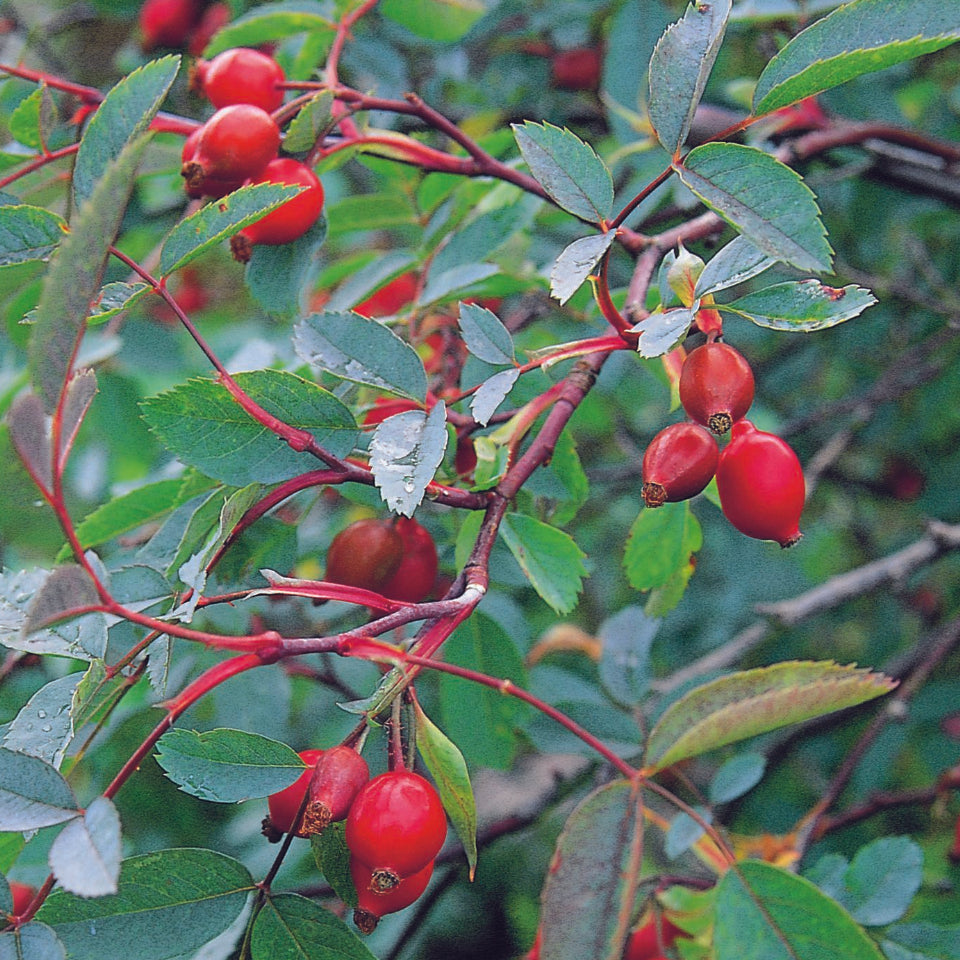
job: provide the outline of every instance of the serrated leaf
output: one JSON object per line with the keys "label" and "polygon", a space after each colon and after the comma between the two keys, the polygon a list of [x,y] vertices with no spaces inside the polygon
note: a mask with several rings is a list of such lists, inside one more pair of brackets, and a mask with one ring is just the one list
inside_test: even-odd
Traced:
{"label": "serrated leaf", "polygon": [[608,692],[620,704],[632,708],[640,702],[648,690],[652,676],[649,657],[650,647],[660,626],[660,621],[646,616],[641,608],[633,606],[625,608],[604,621],[599,630],[602,653],[598,667],[601,681]]}
{"label": "serrated leaf", "polygon": [[831,327],[857,316],[877,301],[870,291],[853,284],[840,288],[829,287],[814,279],[781,283],[751,293],[733,303],[717,305],[721,311],[735,313],[761,326],[772,329],[799,332],[812,332]]}
{"label": "serrated leaf", "polygon": [[735,227],[766,254],[800,269],[822,272],[831,270],[832,254],[814,195],[796,172],[773,157],[756,148],[734,143],[708,143],[693,149],[681,164],[673,165],[683,183],[709,207]]}
{"label": "serrated leaf", "polygon": [[392,511],[410,517],[422,500],[427,486],[433,479],[442,461],[448,440],[445,419],[445,405],[441,400],[426,414],[418,410],[402,412],[389,418],[378,425],[369,446],[370,466],[382,498]]}
{"label": "serrated leaf", "polygon": [[725,873],[718,886],[715,910],[714,946],[717,960],[882,960],[876,945],[839,905],[823,894],[810,882],[769,864],[757,861],[746,861]]}
{"label": "serrated leaf", "polygon": [[746,281],[772,267],[777,261],[743,236],[737,236],[722,248],[707,262],[696,283],[693,296],[701,298]]}
{"label": "serrated leaf", "polygon": [[136,944],[136,960],[162,960],[191,954],[224,931],[237,919],[255,884],[243,864],[218,852],[202,849],[172,849],[132,857],[122,861],[118,893],[89,900],[55,889],[38,913],[38,919],[51,927],[66,947],[71,960],[104,960],[131,956],[131,944]]}
{"label": "serrated leaf", "polygon": [[38,260],[44,261],[48,259],[64,237],[66,224],[58,215],[43,208],[22,204],[0,206],[0,267]]}
{"label": "serrated leaf", "polygon": [[658,309],[630,329],[640,334],[637,346],[638,354],[647,359],[656,358],[667,353],[683,340],[694,320],[698,307],[699,300],[692,308],[678,307],[662,311]]}
{"label": "serrated leaf", "polygon": [[314,0],[289,0],[285,2],[257,5],[218,31],[203,53],[207,59],[224,50],[240,46],[254,47],[272,40],[278,40],[300,33],[321,34],[326,31],[332,41],[336,24],[328,17],[328,6]]}
{"label": "serrated leaf", "polygon": [[252,295],[264,310],[272,316],[290,319],[303,314],[304,301],[316,272],[320,249],[326,237],[327,218],[322,214],[307,232],[292,242],[279,245],[256,245],[245,270],[245,280]]}
{"label": "serrated leaf", "polygon": [[375,960],[374,956],[344,922],[328,910],[311,900],[293,893],[270,895],[254,921],[251,942],[251,955],[276,960]]}
{"label": "serrated leaf", "polygon": [[960,39],[960,17],[955,6],[935,0],[854,0],[817,21],[795,36],[766,66],[757,83],[753,99],[755,114],[766,113],[836,86],[856,77],[938,50]]}
{"label": "serrated leaf", "polygon": [[478,389],[471,400],[470,405],[471,414],[478,423],[485,427],[503,400],[508,396],[519,377],[520,373],[519,368],[512,368],[500,372],[487,379]]}
{"label": "serrated leaf", "polygon": [[587,572],[583,562],[585,555],[567,533],[531,517],[521,514],[507,514],[503,520],[501,531],[504,540],[531,584],[544,601],[558,613],[567,613],[575,607],[582,587],[582,578]]}
{"label": "serrated leaf", "polygon": [[66,960],[66,950],[52,929],[42,923],[30,922],[18,928],[13,928],[0,933],[0,960]]}
{"label": "serrated leaf", "polygon": [[82,677],[81,673],[73,673],[49,682],[34,693],[9,725],[3,739],[3,748],[36,757],[59,769],[64,754],[74,732],[71,711],[75,691]]}
{"label": "serrated leaf", "polygon": [[690,556],[702,547],[702,534],[699,523],[691,511],[688,502],[667,503],[655,509],[643,508],[631,527],[625,548],[624,565],[628,580],[634,589],[641,590],[657,589],[669,583],[675,572],[688,563]]}
{"label": "serrated leaf", "polygon": [[510,364],[514,362],[515,357],[513,341],[509,332],[496,315],[490,310],[475,304],[461,303],[459,310],[459,326],[468,351],[485,362],[497,365]]}
{"label": "serrated leaf", "polygon": [[616,238],[616,231],[608,232],[578,239],[569,244],[561,253],[552,266],[550,276],[550,293],[561,305],[567,302],[594,271]]}
{"label": "serrated leaf", "polygon": [[50,576],[49,570],[9,571],[0,575],[0,643],[9,648],[36,654],[51,654],[89,661],[98,654],[89,652],[106,645],[106,627],[100,616],[85,617],[44,630],[27,634],[24,628],[27,621],[27,614],[36,596]]}
{"label": "serrated leaf", "polygon": [[235,803],[254,798],[265,797],[282,790],[296,781],[305,769],[304,763],[288,745],[257,734],[223,728],[201,733],[192,730],[174,729],[165,733],[158,743],[157,761],[168,777],[185,792],[205,800],[223,803]]}
{"label": "serrated leaf", "polygon": [[[180,65],[180,56],[171,55],[146,64],[130,73],[111,89],[87,124],[78,151],[73,172],[74,199],[79,207],[93,197],[97,183],[111,164],[138,138],[145,132],[174,81]],[[121,214],[125,204],[119,204]]]}
{"label": "serrated leaf", "polygon": [[329,824],[320,834],[313,834],[310,838],[311,848],[318,868],[335,893],[348,907],[355,908],[357,904],[357,894],[349,867],[350,853],[345,841],[345,823],[340,821]]}
{"label": "serrated leaf", "polygon": [[305,102],[287,128],[283,145],[286,153],[297,153],[309,151],[332,122],[332,106],[334,101],[333,94],[329,91],[322,91]]}
{"label": "serrated leaf", "polygon": [[165,276],[195,259],[208,249],[252,223],[298,194],[303,188],[297,186],[272,183],[260,183],[242,187],[222,198],[209,203],[176,225],[163,243],[160,261],[160,273]]}
{"label": "serrated leaf", "polygon": [[[291,449],[287,443],[252,418],[236,403],[223,385],[211,380],[195,379],[142,402],[141,409],[145,421],[161,442],[183,462],[210,476],[232,485],[242,486],[252,482],[271,483],[287,479],[303,471],[308,460]],[[295,427],[308,431],[320,445],[339,457],[346,456],[353,448],[357,435],[356,425],[348,409],[330,393],[311,382],[288,372],[267,369],[234,375],[234,380],[247,394],[270,414]]]}
{"label": "serrated leaf", "polygon": [[791,661],[732,674],[695,688],[667,708],[650,734],[647,746],[647,763],[654,769],[662,769],[685,758],[700,755],[721,746],[865,702],[887,693],[896,683],[880,674],[831,662]]}
{"label": "serrated leaf", "polygon": [[610,217],[614,194],[612,180],[608,169],[592,148],[568,130],[547,123],[541,124],[526,121],[522,124],[512,124],[517,143],[525,161],[535,179],[542,185],[549,196],[563,209],[588,222],[598,224]]}
{"label": "serrated leaf", "polygon": [[[508,769],[517,749],[518,738],[516,729],[523,715],[524,707],[518,700],[491,689],[458,677],[441,675],[439,679],[442,720],[447,735],[456,743],[470,765]],[[519,687],[526,687],[526,671],[516,644],[497,622],[479,611],[458,627],[444,645],[445,660],[510,681]]]}
{"label": "serrated leaf", "polygon": [[308,315],[294,329],[294,349],[302,360],[342,378],[405,396],[423,403],[426,397],[427,383],[422,361],[413,349],[383,324],[355,313],[326,313]]}
{"label": "serrated leaf", "polygon": [[713,777],[709,786],[708,795],[711,804],[727,803],[744,795],[761,781],[766,768],[766,757],[760,753],[746,752],[737,755],[726,761]]}
{"label": "serrated leaf", "polygon": [[466,853],[471,881],[475,872],[477,860],[477,815],[473,791],[467,767],[462,754],[453,742],[434,724],[422,709],[419,703],[415,703],[417,749],[433,779],[442,802]]}
{"label": "serrated leaf", "polygon": [[70,786],[53,767],[34,757],[0,748],[0,831],[27,831],[64,822],[78,815],[77,803]]}
{"label": "serrated leaf", "polygon": [[660,142],[671,155],[676,155],[686,140],[694,114],[702,96],[722,41],[730,13],[730,0],[697,1],[688,4],[684,18],[669,26],[658,42],[650,60],[648,73],[649,87],[648,111],[651,123]]}
{"label": "serrated leaf", "polygon": [[598,788],[580,804],[567,821],[560,836],[541,896],[540,927],[542,938],[539,954],[541,960],[583,960],[588,957],[608,960],[622,956],[639,881],[639,861],[633,859],[642,849],[644,821],[639,787],[626,781],[619,780]]}
{"label": "serrated leaf", "polygon": [[50,848],[49,861],[52,872],[63,889],[82,897],[99,897],[116,893],[121,861],[121,833],[120,820],[114,805],[108,798],[102,796],[94,799],[87,807],[82,817],[72,821],[61,831]]}
{"label": "serrated leaf", "polygon": [[118,232],[132,187],[135,173],[148,139],[146,136],[127,145],[116,159],[108,163],[88,202],[83,205],[51,260],[32,327],[29,357],[32,382],[47,411],[53,412],[83,332],[91,304],[99,292],[109,247]]}
{"label": "serrated leaf", "polygon": [[481,0],[383,0],[381,7],[382,14],[405,27],[416,35],[432,41],[451,42],[461,39],[486,11],[486,4]]}

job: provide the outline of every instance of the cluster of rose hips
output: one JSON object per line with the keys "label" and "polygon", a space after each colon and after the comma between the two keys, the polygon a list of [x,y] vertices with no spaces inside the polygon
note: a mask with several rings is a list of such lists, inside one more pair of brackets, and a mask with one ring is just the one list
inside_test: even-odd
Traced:
{"label": "cluster of rose hips", "polygon": [[443,805],[434,787],[422,775],[403,769],[391,770],[370,779],[366,762],[354,748],[342,745],[326,750],[306,750],[299,754],[308,768],[294,784],[268,798],[269,817],[264,821],[264,834],[274,841],[289,831],[302,838],[321,833],[332,822],[345,821],[345,841],[350,854],[350,872],[358,897],[353,920],[362,933],[371,933],[381,917],[411,905],[425,891],[432,874],[434,862],[446,838],[447,826]]}
{"label": "cluster of rose hips", "polygon": [[[642,461],[643,497],[648,508],[697,496],[715,475],[722,511],[735,528],[752,538],[777,541],[783,547],[790,547],[800,539],[799,521],[805,498],[805,483],[799,459],[787,443],[775,435],[758,429],[745,418],[754,398],[754,377],[748,362],[736,349],[716,339],[693,350],[684,360],[679,379],[680,402],[691,420],[671,425],[658,433],[648,445]],[[730,431],[729,443],[720,451],[715,438]]]}
{"label": "cluster of rose hips", "polygon": [[206,3],[202,0],[145,0],[139,11],[139,22],[142,50],[148,52],[158,47],[185,48],[191,55],[200,56],[214,34],[231,20],[230,5],[225,2]]}
{"label": "cluster of rose hips", "polygon": [[437,580],[438,558],[435,543],[429,532],[412,518],[398,517],[390,519],[364,519],[354,522],[334,537],[327,552],[326,580],[375,592],[389,599],[414,603],[419,603],[431,596]]}
{"label": "cluster of rose hips", "polygon": [[310,167],[290,157],[280,157],[281,131],[272,114],[283,102],[284,71],[273,58],[255,49],[241,47],[225,51],[209,61],[199,60],[193,70],[192,85],[216,107],[216,112],[184,141],[181,172],[188,196],[220,198],[244,185],[271,183],[302,187],[299,193],[231,238],[232,253],[239,262],[249,261],[254,245],[281,245],[298,239],[317,222],[323,209],[324,195],[322,184]]}

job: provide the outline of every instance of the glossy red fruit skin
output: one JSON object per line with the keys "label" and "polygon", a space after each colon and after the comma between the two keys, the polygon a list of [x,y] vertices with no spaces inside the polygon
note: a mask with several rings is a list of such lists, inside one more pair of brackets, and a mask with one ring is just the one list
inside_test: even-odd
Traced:
{"label": "glossy red fruit skin", "polygon": [[[239,188],[242,184],[243,180],[223,180],[200,175],[192,180],[185,180],[185,190],[188,196],[194,199],[198,199],[204,196],[219,198]],[[189,164],[196,162],[199,139],[202,131],[201,126],[188,136],[184,143],[182,151],[182,163],[184,169]]]}
{"label": "glossy red fruit skin", "polygon": [[355,797],[346,820],[345,840],[353,858],[372,870],[374,889],[386,891],[392,888],[398,880],[409,877],[426,867],[438,854],[446,837],[447,823],[442,804],[434,787],[422,776],[405,769],[383,773],[369,781]]}
{"label": "glossy red fruit skin", "polygon": [[[272,826],[282,833],[286,833],[290,831],[311,781],[314,766],[324,753],[323,749],[309,749],[298,753],[301,759],[308,767],[294,783],[283,790],[269,796],[268,800],[269,818]],[[298,829],[297,836],[304,837],[309,835]]]}
{"label": "glossy red fruit skin", "polygon": [[244,47],[237,47],[220,53],[209,61],[199,61],[196,66],[196,76],[200,90],[216,108],[242,103],[255,105],[269,113],[275,111],[283,103],[284,91],[279,85],[286,81],[283,69],[274,59],[255,49]]}
{"label": "glossy red fruit skin", "polygon": [[664,917],[660,922],[658,935],[657,923],[651,920],[633,931],[629,937],[624,951],[623,960],[658,960],[662,955],[662,950],[671,946],[678,937],[685,936],[685,933]]}
{"label": "glossy red fruit skin", "polygon": [[277,155],[280,144],[280,130],[269,114],[260,108],[249,104],[236,104],[218,110],[203,126],[195,143],[195,152],[191,161],[184,163],[181,172],[189,189],[196,188],[206,181],[223,181],[234,182],[257,176]]}
{"label": "glossy red fruit skin", "polygon": [[268,163],[261,173],[248,180],[246,184],[272,183],[304,187],[300,193],[263,217],[241,230],[230,242],[235,258],[243,262],[249,260],[250,248],[257,245],[280,245],[294,241],[305,233],[317,222],[323,209],[324,191],[321,182],[309,167],[291,158],[276,158]]}
{"label": "glossy red fruit skin", "polygon": [[29,885],[16,881],[10,880],[8,883],[12,899],[12,914],[16,916],[22,915],[28,908],[37,894],[37,889]]}
{"label": "glossy red fruit skin", "polygon": [[380,592],[389,599],[414,603],[419,603],[431,595],[436,582],[438,570],[438,558],[435,543],[429,532],[412,518],[400,517],[394,522],[394,526],[402,541],[402,558],[396,570],[383,581]]}
{"label": "glossy red fruit skin", "polygon": [[314,767],[308,789],[309,799],[303,818],[302,831],[309,835],[319,833],[331,823],[344,820],[357,794],[369,780],[369,770],[366,762],[360,754],[350,747],[339,745],[322,752]]}
{"label": "glossy red fruit skin", "polygon": [[665,427],[652,439],[644,454],[642,462],[642,495],[646,506],[653,508],[668,502],[677,502],[688,499],[698,494],[707,486],[717,469],[719,454],[716,440],[704,427],[696,423],[682,422]]}
{"label": "glossy red fruit skin", "polygon": [[718,435],[725,434],[733,423],[743,418],[751,406],[754,397],[755,383],[751,367],[742,354],[727,344],[714,341],[700,346],[688,355],[681,369],[679,384],[680,399],[685,411],[695,421],[708,427]]}
{"label": "glossy red fruit skin", "polygon": [[403,539],[391,521],[371,518],[356,521],[334,537],[328,550],[325,580],[374,591],[380,593],[384,583],[400,566],[404,548]]}
{"label": "glossy red fruit skin", "polygon": [[749,420],[741,420],[732,425],[730,441],[721,454],[716,475],[722,511],[735,528],[746,535],[758,539],[775,540],[783,547],[793,546],[800,538],[799,521],[805,498],[805,483],[801,465],[793,449],[778,436],[758,430]]}
{"label": "glossy red fruit skin", "polygon": [[141,47],[146,53],[157,47],[182,47],[200,16],[200,6],[197,0],[145,0],[139,11],[138,19],[141,35]]}
{"label": "glossy red fruit skin", "polygon": [[422,895],[429,883],[434,867],[433,860],[417,872],[403,879],[391,889],[383,893],[377,892],[373,884],[373,870],[355,858],[350,859],[350,872],[357,891],[358,905],[354,913],[354,922],[362,933],[369,934],[375,929],[378,920],[386,914],[397,912],[409,906]]}

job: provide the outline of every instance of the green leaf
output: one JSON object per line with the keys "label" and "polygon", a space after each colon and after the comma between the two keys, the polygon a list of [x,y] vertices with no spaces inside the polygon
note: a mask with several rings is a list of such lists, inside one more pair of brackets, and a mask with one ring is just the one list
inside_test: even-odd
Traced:
{"label": "green leaf", "polygon": [[609,218],[612,208],[614,193],[610,172],[592,148],[568,130],[547,123],[541,124],[526,121],[522,124],[512,124],[518,146],[533,176],[560,207],[585,221],[596,224]]}
{"label": "green leaf", "polygon": [[310,838],[311,848],[318,868],[335,893],[348,907],[355,908],[357,904],[357,894],[349,866],[350,854],[345,841],[345,823],[340,821],[331,823],[319,834],[313,834]]}
{"label": "green leaf", "polygon": [[319,251],[326,237],[327,219],[322,213],[320,218],[305,234],[290,243],[278,245],[256,245],[245,271],[245,279],[251,293],[266,312],[273,316],[288,319],[302,315],[303,300],[316,273]]}
{"label": "green leaf", "polygon": [[75,689],[71,709],[74,730],[79,731],[87,724],[94,724],[102,722],[122,696],[129,690],[128,679],[122,672],[108,677],[104,661],[99,659],[92,661]]}
{"label": "green leaf", "polygon": [[105,284],[91,306],[91,311],[87,319],[88,324],[92,325],[101,323],[127,309],[153,289],[147,284],[139,281],[134,283],[114,282]]}
{"label": "green leaf", "polygon": [[375,320],[352,313],[325,313],[307,315],[294,329],[294,349],[302,360],[342,378],[405,396],[423,403],[426,397],[427,383],[423,365],[415,350],[384,325]]}
{"label": "green leaf", "polygon": [[940,926],[927,922],[896,925],[885,931],[882,947],[887,960],[960,960],[960,924],[948,926]]}
{"label": "green leaf", "polygon": [[134,957],[138,960],[162,960],[191,954],[224,931],[238,918],[255,884],[243,864],[218,852],[202,849],[168,849],[123,860],[117,894],[88,900],[55,889],[36,916],[51,927],[66,947],[71,960],[117,960]]}
{"label": "green leaf", "polygon": [[67,821],[78,815],[77,802],[69,785],[53,767],[34,757],[0,748],[0,831],[26,831]]}
{"label": "green leaf", "polygon": [[646,616],[641,608],[630,605],[604,621],[599,630],[599,637],[602,643],[602,653],[599,665],[600,679],[606,689],[615,700],[622,705],[632,707],[640,703],[647,691],[652,677],[649,653],[652,642],[660,626],[660,621]]}
{"label": "green leaf", "polygon": [[10,135],[20,143],[37,151],[43,147],[45,137],[48,131],[41,129],[41,109],[45,100],[49,101],[49,90],[45,85],[41,85],[18,104],[9,117],[8,127]]}
{"label": "green leaf", "polygon": [[441,400],[426,414],[419,410],[405,411],[390,417],[378,424],[369,447],[371,471],[382,498],[392,511],[410,517],[422,501],[427,487],[434,477],[442,461],[448,440],[445,418],[445,405]]}
{"label": "green leaf", "polygon": [[[212,380],[196,379],[142,402],[141,408],[144,419],[163,444],[183,462],[223,482],[239,486],[253,482],[270,483],[287,479],[303,471],[306,463],[314,461],[293,451],[286,442],[251,418],[233,399],[224,386]],[[295,427],[308,431],[318,443],[340,458],[353,449],[357,434],[355,422],[346,407],[330,393],[313,383],[291,373],[268,369],[237,374],[233,377],[243,391],[272,415]]]}
{"label": "green leaf", "polygon": [[542,960],[583,960],[587,958],[619,958],[623,952],[638,888],[644,824],[642,802],[638,786],[621,779],[596,789],[575,809],[561,832],[541,897],[540,927],[542,939],[539,955]]}
{"label": "green leaf", "polygon": [[513,364],[515,357],[513,341],[508,330],[493,312],[476,304],[461,303],[459,310],[459,324],[463,338],[468,350],[479,359],[492,364]]}
{"label": "green leaf", "polygon": [[224,50],[240,46],[254,47],[272,40],[279,40],[299,33],[322,34],[327,31],[332,42],[336,24],[328,17],[328,5],[312,0],[288,0],[284,2],[257,5],[219,31],[205,49],[203,54],[207,59]]}
{"label": "green leaf", "polygon": [[82,897],[98,897],[116,893],[121,861],[121,830],[119,816],[113,804],[108,798],[101,796],[94,799],[87,807],[82,817],[71,821],[54,840],[49,853],[50,867],[61,888]]}
{"label": "green leaf", "polygon": [[823,894],[810,882],[769,864],[757,861],[746,861],[727,871],[719,883],[716,900],[714,945],[716,960],[867,960],[882,960],[876,945],[839,905]]}
{"label": "green leaf", "polygon": [[739,230],[754,244],[768,255],[804,270],[829,271],[832,261],[832,254],[814,195],[796,172],[768,154],[755,148],[733,143],[710,143],[697,147],[689,153],[683,162],[674,165],[682,181],[709,207]]}
{"label": "green leaf", "polygon": [[763,776],[766,768],[766,757],[760,753],[746,752],[737,755],[726,761],[714,776],[709,786],[708,795],[711,804],[719,804],[729,802],[742,796],[759,783]]}
{"label": "green leaf", "polygon": [[761,326],[777,330],[812,332],[834,326],[858,315],[878,301],[869,291],[853,284],[840,288],[829,287],[814,279],[777,284],[751,293],[732,303],[718,305],[718,309],[739,315]]}
{"label": "green leaf", "polygon": [[65,232],[65,222],[56,214],[43,208],[27,205],[8,205],[0,207],[0,267],[38,260],[47,260],[63,239]]}
{"label": "green leaf", "polygon": [[334,914],[313,901],[292,893],[270,895],[254,921],[251,943],[251,956],[278,960],[375,960],[374,956],[357,936]]}
{"label": "green leaf", "polygon": [[90,514],[77,526],[76,533],[81,545],[85,549],[99,545],[145,524],[153,522],[198,494],[211,489],[216,485],[215,481],[201,474],[191,472],[184,477],[158,481],[144,485],[105,503]]}
{"label": "green leaf", "polygon": [[43,924],[35,922],[30,922],[18,928],[12,928],[0,934],[0,960],[66,960],[65,948],[50,928]]}
{"label": "green leaf", "polygon": [[656,45],[649,63],[649,95],[648,110],[651,123],[660,142],[672,156],[676,155],[686,140],[694,114],[702,96],[722,41],[730,13],[730,0],[697,1],[689,3],[683,19],[669,26]]}
{"label": "green leaf", "polygon": [[801,31],[769,62],[759,78],[753,95],[754,113],[766,113],[841,84],[851,79],[940,49],[960,39],[960,16],[955,5],[936,0],[853,0]]}
{"label": "green leaf", "polygon": [[252,223],[298,194],[303,188],[297,186],[272,183],[261,183],[243,187],[218,200],[212,201],[174,227],[164,242],[160,262],[160,273],[165,276],[195,259],[208,249]]}
{"label": "green leaf", "polygon": [[514,196],[514,202],[481,214],[446,237],[431,262],[430,279],[441,276],[459,267],[476,265],[480,261],[485,261],[512,239],[532,221],[535,210],[528,197],[522,201]]}
{"label": "green leaf", "polygon": [[49,682],[34,693],[10,723],[3,739],[3,748],[36,757],[59,769],[65,752],[75,731],[71,717],[71,707],[76,688],[81,679],[81,673],[72,673]]}
{"label": "green leaf", "polygon": [[[513,759],[517,746],[517,727],[524,708],[518,700],[464,679],[444,674],[440,676],[440,698],[444,730],[464,754],[468,763],[473,767],[487,766],[505,770]],[[476,613],[458,627],[444,645],[445,660],[510,681],[521,688],[526,686],[525,669],[515,643],[495,621],[481,613]]]}
{"label": "green leaf", "polygon": [[[129,74],[112,88],[91,118],[84,132],[76,158],[73,174],[74,197],[78,207],[90,200],[101,177],[114,161],[137,139],[146,131],[174,81],[180,65],[180,56],[171,55],[148,63]],[[120,203],[121,214],[125,204]]]}
{"label": "green leaf", "polygon": [[46,277],[32,328],[29,357],[32,381],[48,412],[53,412],[83,332],[91,304],[99,292],[109,248],[119,230],[133,184],[135,173],[147,141],[145,137],[127,145],[116,159],[108,164],[90,199],[81,209],[53,256]]}
{"label": "green leaf", "polygon": [[513,513],[505,516],[501,529],[503,538],[523,571],[540,597],[558,613],[567,613],[575,607],[582,587],[582,578],[587,572],[582,561],[585,555],[567,533],[529,516]]}
{"label": "green leaf", "polygon": [[685,338],[690,327],[694,323],[697,305],[689,308],[679,307],[664,310],[656,309],[647,317],[629,329],[640,334],[637,346],[638,354],[646,359],[659,357],[667,353],[676,346]]}
{"label": "green leaf", "polygon": [[[511,368],[500,372],[487,379],[478,389],[471,400],[470,405],[471,414],[480,425],[485,426],[503,401],[510,393],[520,376],[519,368]],[[479,437],[475,439],[475,444],[486,439]],[[478,458],[481,453],[478,447]]]}
{"label": "green leaf", "polygon": [[560,254],[552,266],[550,276],[550,294],[562,304],[567,302],[594,271],[616,238],[616,230],[581,238],[570,243]]}
{"label": "green leaf", "polygon": [[477,816],[474,796],[467,766],[459,749],[430,719],[415,701],[417,748],[435,783],[443,805],[464,848],[472,881],[477,861]]}
{"label": "green leaf", "polygon": [[452,42],[461,39],[486,11],[484,0],[383,0],[380,10],[383,15],[402,25],[416,35],[433,41]]}
{"label": "green leaf", "polygon": [[831,858],[821,858],[807,877],[848,911],[855,921],[866,926],[884,926],[898,920],[905,914],[921,885],[923,877],[923,853],[919,846],[907,837],[880,837],[859,849],[849,867],[841,857],[839,866],[846,868],[826,876],[820,863]]}
{"label": "green leaf", "polygon": [[706,264],[696,282],[694,296],[699,298],[731,287],[758,275],[773,266],[777,261],[766,254],[743,236],[737,236],[718,251]]}
{"label": "green leaf", "polygon": [[223,803],[234,803],[253,798],[265,797],[291,786],[304,771],[305,765],[295,752],[285,744],[253,733],[222,728],[201,733],[182,729],[173,729],[164,734],[158,742],[157,761],[169,778],[185,792],[205,800]]}
{"label": "green leaf", "polygon": [[309,151],[332,122],[332,106],[334,101],[333,94],[329,91],[322,91],[306,101],[288,126],[284,138],[283,146],[286,153],[299,153]]}
{"label": "green leaf", "polygon": [[627,540],[624,557],[624,566],[630,586],[638,590],[651,590],[667,585],[676,572],[688,563],[690,556],[702,547],[702,534],[699,523],[690,509],[689,502],[667,503],[657,508],[643,508],[632,525]]}
{"label": "green leaf", "polygon": [[688,757],[698,756],[724,745],[865,702],[887,693],[896,683],[880,674],[831,662],[790,661],[732,674],[693,689],[667,708],[649,735],[646,762],[654,769],[662,769]]}

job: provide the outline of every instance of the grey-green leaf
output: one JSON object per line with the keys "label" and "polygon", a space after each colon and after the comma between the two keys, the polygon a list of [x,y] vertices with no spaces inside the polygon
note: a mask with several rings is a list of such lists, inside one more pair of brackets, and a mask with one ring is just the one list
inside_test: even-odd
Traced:
{"label": "grey-green leaf", "polygon": [[205,800],[224,803],[234,803],[253,798],[266,797],[292,784],[305,771],[304,763],[289,746],[261,735],[232,729],[220,729],[199,733],[191,730],[173,729],[164,734],[158,744],[157,761],[168,777],[185,792]]}
{"label": "grey-green leaf", "polygon": [[59,769],[66,748],[73,736],[71,709],[75,690],[82,677],[82,673],[72,673],[51,681],[35,692],[12,720],[3,739],[3,745],[6,749],[20,752],[39,758]]}
{"label": "grey-green leaf", "polygon": [[771,257],[743,236],[737,236],[712,256],[703,269],[696,283],[694,294],[698,298],[736,285],[754,277],[771,267],[777,262],[775,258]]}
{"label": "grey-green leaf", "polygon": [[519,368],[511,368],[502,371],[489,378],[479,387],[471,401],[470,405],[471,413],[476,421],[484,426],[488,423],[498,407],[509,394],[520,375]]}
{"label": "grey-green leaf", "polygon": [[649,654],[651,645],[662,621],[647,616],[639,606],[628,606],[607,619],[601,626],[599,632],[602,648],[599,670],[601,682],[613,698],[622,705],[632,708],[640,702],[647,691],[652,677]]}
{"label": "grey-green leaf", "polygon": [[852,284],[842,288],[830,287],[814,279],[777,284],[754,292],[730,304],[719,305],[719,309],[738,314],[761,326],[777,330],[811,332],[834,326],[858,315],[877,301],[870,291]]}
{"label": "grey-green leaf", "polygon": [[938,50],[960,39],[960,11],[955,3],[946,3],[941,0],[856,0],[845,4],[800,32],[769,62],[759,78],[754,93],[754,111],[758,114],[766,113],[836,86],[856,77]]}
{"label": "grey-green leaf", "polygon": [[316,902],[292,893],[269,896],[254,923],[251,940],[251,956],[274,960],[376,960],[365,945],[347,926],[342,920]]}
{"label": "grey-green leaf", "polygon": [[677,307],[663,311],[657,310],[631,328],[632,331],[641,334],[637,344],[637,350],[641,357],[649,359],[661,356],[668,352],[682,341],[695,319],[696,308]]}
{"label": "grey-green leaf", "polygon": [[676,155],[686,140],[694,114],[701,98],[721,44],[730,12],[730,0],[697,0],[689,4],[683,18],[669,27],[657,43],[649,63],[649,95],[648,110],[651,123],[662,145],[672,155]]}
{"label": "grey-green leaf", "polygon": [[770,155],[756,148],[733,143],[709,143],[696,148],[675,168],[681,179],[705,204],[738,229],[753,243],[769,256],[805,270],[823,272],[831,269],[832,255],[815,197],[797,173]]}
{"label": "grey-green leaf", "polygon": [[551,295],[562,304],[566,303],[594,271],[616,238],[616,231],[610,231],[575,240],[562,251],[551,268],[550,279]]}
{"label": "grey-green leaf", "polygon": [[26,831],[67,821],[78,815],[77,802],[69,785],[53,767],[34,757],[0,748],[0,832]]}
{"label": "grey-green leaf", "polygon": [[18,928],[12,928],[0,934],[0,960],[66,960],[66,952],[64,946],[50,927],[38,922],[30,922]]}
{"label": "grey-green leaf", "polygon": [[83,816],[69,823],[54,840],[49,853],[50,866],[61,888],[82,897],[100,897],[116,892],[121,862],[121,830],[119,816],[113,804],[108,798],[102,796],[94,799],[87,807]]}
{"label": "grey-green leaf", "polygon": [[65,223],[58,215],[43,208],[24,204],[0,206],[0,267],[36,260],[47,260],[64,237]]}
{"label": "grey-green leaf", "polygon": [[467,349],[475,356],[488,363],[501,365],[513,363],[515,358],[513,341],[509,332],[496,315],[490,310],[475,304],[461,303],[459,311],[459,324]]}
{"label": "grey-green leaf", "polygon": [[171,55],[146,64],[124,77],[107,95],[87,125],[77,155],[73,175],[74,195],[79,207],[93,196],[96,184],[110,164],[133,141],[146,131],[176,77],[180,64],[180,56]]}
{"label": "grey-green leaf", "polygon": [[568,130],[547,123],[541,124],[526,121],[522,124],[514,124],[513,129],[518,146],[533,176],[560,207],[588,222],[597,224],[610,216],[614,195],[612,179],[609,170],[591,147]]}

